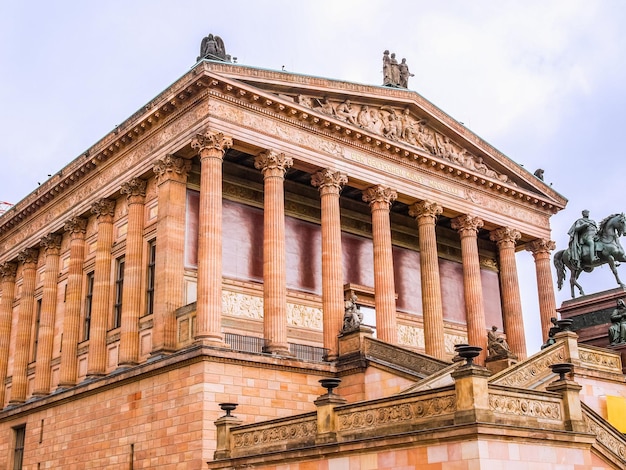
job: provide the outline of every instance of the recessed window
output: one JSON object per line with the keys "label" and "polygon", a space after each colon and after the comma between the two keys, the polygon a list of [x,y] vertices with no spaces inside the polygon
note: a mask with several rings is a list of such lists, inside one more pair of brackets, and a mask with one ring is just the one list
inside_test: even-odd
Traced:
{"label": "recessed window", "polygon": [[151,240],[148,245],[148,262],[147,271],[146,294],[146,309],[145,314],[148,315],[152,314],[154,310],[154,298],[156,255],[156,240]]}
{"label": "recessed window", "polygon": [[122,307],[123,287],[124,279],[125,257],[123,256],[116,260],[115,294],[115,298],[113,324],[113,328],[117,328],[121,326],[122,311]]}
{"label": "recessed window", "polygon": [[85,341],[89,339],[90,335],[90,330],[92,310],[92,306],[94,282],[94,273],[93,271],[87,274],[87,281],[85,301],[85,310],[83,326],[83,340]]}
{"label": "recessed window", "polygon": [[25,425],[14,428],[14,432],[15,442],[13,464],[13,470],[22,470],[23,466],[24,449],[25,441]]}

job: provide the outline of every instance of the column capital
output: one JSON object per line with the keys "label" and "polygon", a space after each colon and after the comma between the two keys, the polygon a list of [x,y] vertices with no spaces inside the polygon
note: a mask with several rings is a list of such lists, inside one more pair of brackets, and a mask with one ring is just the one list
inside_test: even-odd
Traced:
{"label": "column capital", "polygon": [[284,177],[286,170],[293,165],[293,159],[283,153],[279,153],[272,150],[266,150],[257,155],[254,161],[255,168],[262,171],[264,177]]}
{"label": "column capital", "polygon": [[122,183],[121,187],[120,192],[127,195],[127,199],[129,204],[142,203],[144,198],[145,199],[147,182],[141,178],[135,177],[130,180],[126,182]]}
{"label": "column capital", "polygon": [[461,237],[470,236],[476,237],[478,233],[479,229],[483,227],[484,223],[482,219],[466,214],[464,214],[455,218],[451,220],[451,227],[456,230],[457,230]]}
{"label": "column capital", "polygon": [[5,262],[0,264],[0,278],[4,281],[14,281],[17,271],[17,264],[13,262]]}
{"label": "column capital", "polygon": [[38,260],[39,250],[35,248],[26,248],[18,254],[18,261],[26,265],[30,264],[31,265],[35,265],[31,267],[35,267]]}
{"label": "column capital", "polygon": [[84,237],[85,231],[86,233],[87,220],[81,217],[72,217],[65,222],[64,226],[64,230],[72,235],[72,236],[82,234]]}
{"label": "column capital", "polygon": [[219,151],[219,157],[221,159],[226,151],[233,146],[233,141],[231,137],[225,135],[221,132],[217,131],[212,131],[208,129],[198,133],[191,141],[191,147],[197,151],[201,159],[212,156],[215,157],[218,155],[209,153],[211,150],[215,150]]}
{"label": "column capital", "polygon": [[46,254],[57,255],[60,253],[61,244],[62,240],[62,236],[59,234],[52,233],[45,236],[40,240],[40,244],[45,250]]}
{"label": "column capital", "polygon": [[423,219],[430,219],[431,223],[435,223],[437,218],[443,211],[442,206],[435,202],[423,200],[415,203],[409,207],[409,215],[421,221]]}
{"label": "column capital", "polygon": [[91,213],[96,215],[98,222],[111,223],[113,222],[113,220],[115,209],[115,202],[116,201],[104,198],[94,202],[91,207]]}
{"label": "column capital", "polygon": [[173,180],[181,182],[185,182],[188,174],[191,169],[191,160],[175,156],[171,154],[167,154],[163,158],[155,160],[153,167],[153,171],[157,178],[157,185],[168,180]]}
{"label": "column capital", "polygon": [[380,185],[376,185],[365,189],[363,192],[362,197],[363,201],[369,203],[372,209],[376,206],[386,206],[386,209],[389,209],[391,205],[397,198],[397,192],[391,188]]}
{"label": "column capital", "polygon": [[521,239],[521,234],[518,230],[507,227],[501,227],[490,232],[490,240],[496,242],[498,248],[506,247],[509,246],[514,247],[517,240]]}
{"label": "column capital", "polygon": [[542,254],[548,254],[556,248],[556,244],[554,241],[547,239],[543,238],[534,240],[526,245],[526,250],[531,252],[535,256]]}
{"label": "column capital", "polygon": [[346,174],[342,172],[329,169],[324,169],[312,175],[311,180],[312,185],[319,188],[321,194],[329,194],[327,193],[339,194],[344,185],[348,183],[348,178]]}

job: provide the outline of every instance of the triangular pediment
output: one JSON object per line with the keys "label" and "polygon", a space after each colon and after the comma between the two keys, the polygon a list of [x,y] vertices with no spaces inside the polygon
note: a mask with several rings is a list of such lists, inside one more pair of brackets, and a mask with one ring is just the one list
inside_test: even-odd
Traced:
{"label": "triangular pediment", "polygon": [[565,206],[567,200],[537,177],[499,151],[417,93],[409,90],[377,86],[372,86],[282,72],[256,69],[229,64],[204,63],[209,74],[216,74],[224,79],[237,81],[241,84],[296,108],[317,120],[325,120],[331,123],[339,123],[346,134],[357,136],[367,142],[376,141],[387,147],[396,145],[411,150],[414,159],[416,154],[428,158],[428,164],[465,179],[484,180],[490,185],[504,188],[504,192],[518,197],[543,199],[551,207],[550,212],[556,212]]}

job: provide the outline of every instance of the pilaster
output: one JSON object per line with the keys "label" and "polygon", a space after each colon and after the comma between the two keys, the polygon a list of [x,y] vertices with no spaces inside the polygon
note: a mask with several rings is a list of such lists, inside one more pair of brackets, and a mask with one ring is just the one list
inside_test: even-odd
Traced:
{"label": "pilaster", "polygon": [[54,325],[56,313],[59,265],[59,258],[62,238],[61,234],[50,234],[41,239],[40,246],[44,248],[45,256],[45,271],[43,285],[43,291],[41,307],[41,313],[38,331],[38,336],[36,359],[34,388],[33,395],[38,396],[43,396],[50,393],[51,367],[54,333]]}
{"label": "pilaster", "polygon": [[128,214],[126,242],[124,281],[123,287],[119,358],[118,363],[119,367],[129,367],[137,364],[139,360],[139,322],[142,297],[142,274],[144,270],[143,259],[143,244],[144,206],[146,190],[146,181],[139,178],[133,178],[121,185],[121,194],[127,195]]}
{"label": "pilaster", "polygon": [[341,232],[341,224],[339,198],[342,187],[348,182],[347,176],[343,173],[329,169],[325,169],[314,174],[311,179],[311,185],[319,188],[321,203],[322,260],[322,291],[324,348],[328,349],[327,360],[331,361],[336,359],[338,355],[338,342],[337,337],[341,330],[342,326],[344,310]]}
{"label": "pilaster", "polygon": [[33,319],[33,315],[35,304],[34,300],[36,276],[36,272],[39,250],[32,248],[28,248],[19,253],[18,260],[22,265],[22,286],[18,314],[17,334],[15,344],[11,393],[10,404],[18,404],[22,403],[26,400],[27,390],[27,369],[30,357],[31,345],[31,335]]}
{"label": "pilaster", "polygon": [[504,327],[508,343],[512,352],[521,360],[525,360],[527,356],[519,284],[515,255],[516,241],[520,239],[521,235],[519,231],[508,227],[502,227],[490,232],[490,239],[496,243],[499,251],[499,276],[500,280]]}
{"label": "pilaster", "polygon": [[153,168],[157,180],[158,198],[158,213],[156,235],[155,288],[152,357],[172,353],[176,348],[176,322],[175,311],[183,305],[184,293],[184,260],[185,238],[186,194],[187,179],[192,161],[172,155],[168,155],[156,161]]}
{"label": "pilaster", "polygon": [[284,179],[287,169],[293,165],[293,159],[284,154],[270,150],[260,153],[255,159],[255,168],[261,170],[264,178],[264,240],[263,245],[264,261],[263,265],[264,285],[264,335],[266,343],[265,351],[274,354],[289,355],[287,339],[286,290],[285,218],[284,207]]}
{"label": "pilaster", "polygon": [[111,251],[113,240],[113,223],[115,207],[115,201],[107,199],[101,199],[92,205],[91,212],[96,215],[98,231],[97,236],[92,303],[92,312],[89,339],[89,350],[87,376],[92,377],[103,376],[106,371],[106,340],[110,301],[111,273],[111,266],[112,262]]}
{"label": "pilaster", "polygon": [[372,231],[374,258],[373,262],[374,268],[376,323],[377,337],[383,341],[393,344],[397,344],[397,330],[394,275],[391,237],[390,210],[391,205],[397,198],[396,190],[379,185],[368,188],[363,191],[363,201],[369,203],[372,215]]}
{"label": "pilaster", "polygon": [[13,304],[15,300],[15,285],[17,268],[17,264],[13,262],[5,262],[0,265],[0,279],[2,291],[0,298],[0,409],[4,407],[6,390],[5,381],[7,377],[7,372],[9,353],[13,308]]}
{"label": "pilaster", "polygon": [[85,236],[87,220],[79,217],[73,217],[65,223],[64,230],[70,234],[70,253],[65,308],[63,323],[63,330],[59,384],[60,389],[71,387],[76,384],[77,370],[77,348],[79,336],[80,316],[82,301],[82,291],[83,269],[85,254]]}

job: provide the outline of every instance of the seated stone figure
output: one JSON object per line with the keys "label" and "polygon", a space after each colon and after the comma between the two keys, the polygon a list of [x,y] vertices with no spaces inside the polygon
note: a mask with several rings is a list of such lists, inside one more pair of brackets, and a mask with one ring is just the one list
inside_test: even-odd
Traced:
{"label": "seated stone figure", "polygon": [[488,351],[489,357],[506,357],[511,355],[510,347],[504,338],[498,335],[496,326],[492,326],[492,330],[488,334]]}
{"label": "seated stone figure", "polygon": [[345,301],[345,311],[344,315],[342,333],[346,333],[358,330],[360,326],[363,319],[363,316],[356,302],[358,297],[353,293],[349,299]]}

